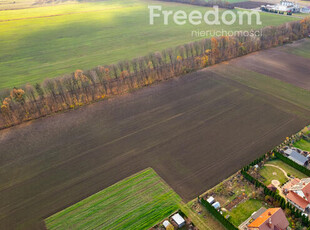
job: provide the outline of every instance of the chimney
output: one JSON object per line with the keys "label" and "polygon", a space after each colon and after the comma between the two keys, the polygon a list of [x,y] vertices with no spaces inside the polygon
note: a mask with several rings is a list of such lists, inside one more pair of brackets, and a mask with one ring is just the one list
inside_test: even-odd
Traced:
{"label": "chimney", "polygon": [[[272,228],[272,222],[271,218],[269,218],[268,223],[269,228]],[[268,215],[271,216],[271,213],[269,211]]]}

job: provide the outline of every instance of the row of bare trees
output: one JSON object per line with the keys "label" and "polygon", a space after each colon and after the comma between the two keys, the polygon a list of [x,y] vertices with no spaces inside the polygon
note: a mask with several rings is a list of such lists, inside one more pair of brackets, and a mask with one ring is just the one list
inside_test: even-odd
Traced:
{"label": "row of bare trees", "polygon": [[105,66],[99,66],[91,70],[84,71],[78,70],[71,74],[52,79],[46,79],[43,83],[34,85],[26,84],[25,86],[11,90],[4,90],[0,92],[0,128],[8,127],[26,121],[69,109],[73,109],[113,95],[117,95],[160,81],[188,73],[195,70],[256,51],[276,46],[306,37],[307,37],[310,31],[310,18],[299,21],[287,23],[277,27],[267,27],[262,30],[262,36],[231,36],[215,37],[179,46],[174,49],[168,49],[128,61],[122,61],[116,64]]}

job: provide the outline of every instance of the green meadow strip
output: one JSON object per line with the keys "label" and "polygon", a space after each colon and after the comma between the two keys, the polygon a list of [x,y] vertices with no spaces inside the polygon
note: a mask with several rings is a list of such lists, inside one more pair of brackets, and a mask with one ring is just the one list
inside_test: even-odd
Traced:
{"label": "green meadow strip", "polygon": [[178,209],[181,199],[172,189],[168,187],[152,169],[147,169],[141,172],[123,180],[85,199],[61,211],[46,219],[46,224],[48,229],[125,229],[148,229]]}

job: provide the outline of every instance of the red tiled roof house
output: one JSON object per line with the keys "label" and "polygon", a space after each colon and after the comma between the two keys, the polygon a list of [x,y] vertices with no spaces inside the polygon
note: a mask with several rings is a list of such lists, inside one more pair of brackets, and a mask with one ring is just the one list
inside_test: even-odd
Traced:
{"label": "red tiled roof house", "polygon": [[288,192],[286,196],[288,202],[295,206],[298,209],[306,213],[309,213],[310,207],[310,178],[303,178],[305,179],[301,179],[299,183],[297,183],[289,188],[288,187]]}
{"label": "red tiled roof house", "polygon": [[280,208],[270,208],[263,213],[251,223],[247,226],[249,230],[285,230],[289,229],[289,223],[285,216],[284,211]]}

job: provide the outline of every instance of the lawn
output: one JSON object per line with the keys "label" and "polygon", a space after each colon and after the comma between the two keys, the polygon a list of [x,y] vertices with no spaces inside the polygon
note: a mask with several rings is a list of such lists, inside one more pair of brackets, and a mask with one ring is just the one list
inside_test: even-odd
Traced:
{"label": "lawn", "polygon": [[161,50],[193,41],[203,39],[199,37],[192,37],[192,31],[203,30],[203,31],[226,30],[231,31],[256,29],[266,26],[279,24],[298,19],[291,17],[285,17],[274,14],[261,13],[262,25],[241,25],[224,25],[208,26],[204,23],[195,27],[189,23],[182,26],[171,23],[164,25],[162,18],[157,18],[154,25],[149,25],[149,4],[162,5],[163,10],[183,10],[188,13],[194,10],[199,10],[204,13],[208,8],[196,6],[174,3],[137,0],[108,0],[106,1],[74,3],[26,9],[2,11],[0,15],[0,66],[1,72],[0,89],[23,85],[28,82],[33,83],[40,82],[46,78],[54,77],[72,72],[78,69],[89,69],[99,65],[115,63],[121,60],[135,58],[152,52]]}
{"label": "lawn", "polygon": [[269,161],[268,164],[272,164],[280,167],[288,173],[295,177],[300,178],[298,179],[307,178],[307,176],[299,171],[283,162],[284,161],[278,160],[271,160],[273,161]]}
{"label": "lawn", "polygon": [[281,170],[277,168],[270,166],[263,166],[260,170],[259,172],[261,176],[263,176],[266,180],[264,182],[265,185],[267,185],[271,184],[271,181],[274,180],[278,180],[281,184],[287,181],[287,178]]}
{"label": "lawn", "polygon": [[310,142],[307,141],[303,139],[302,139],[298,141],[293,144],[294,146],[295,147],[306,151],[310,151]]}
{"label": "lawn", "polygon": [[174,191],[163,182],[153,169],[148,169],[123,180],[85,199],[61,211],[46,219],[46,224],[48,229],[137,229],[148,229],[178,209],[181,199]]}
{"label": "lawn", "polygon": [[259,209],[264,206],[261,200],[250,199],[240,204],[230,212],[228,213],[231,217],[230,221],[236,226],[238,226],[242,223],[253,214],[253,212],[257,211]]}
{"label": "lawn", "polygon": [[[263,182],[265,185],[269,185],[270,184],[272,180],[276,180],[280,181],[281,184],[287,181],[287,179],[283,172],[279,169],[271,166],[263,166],[262,169],[260,169],[259,173],[267,180]],[[281,168],[285,171],[292,176],[299,178],[299,179],[306,178],[307,176],[299,171],[293,168],[282,161],[280,160],[273,160],[266,162],[266,164],[271,164],[277,166]],[[273,174],[276,173],[275,175]]]}

